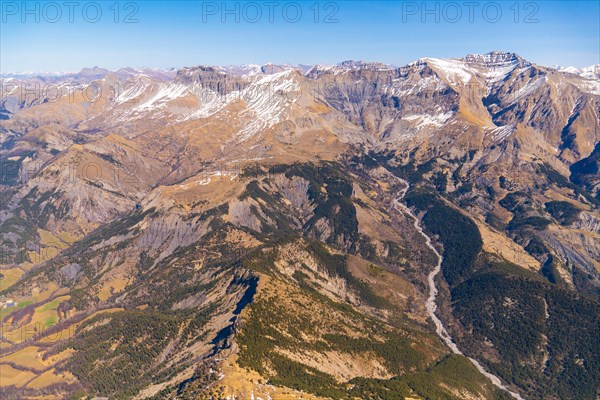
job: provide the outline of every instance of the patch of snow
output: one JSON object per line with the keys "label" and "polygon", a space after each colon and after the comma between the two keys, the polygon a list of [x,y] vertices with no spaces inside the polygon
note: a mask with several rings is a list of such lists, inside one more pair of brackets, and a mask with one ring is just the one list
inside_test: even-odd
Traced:
{"label": "patch of snow", "polygon": [[453,85],[466,85],[474,76],[474,72],[466,66],[464,62],[459,60],[432,58],[425,58],[420,59],[429,64],[430,64],[441,73],[448,82]]}
{"label": "patch of snow", "polygon": [[437,77],[435,76],[430,76],[416,81],[404,79],[394,79],[391,85],[385,88],[384,92],[392,96],[403,97],[414,95],[426,91],[432,93],[434,93],[442,90],[448,87]]}
{"label": "patch of snow", "polygon": [[494,83],[502,80],[516,68],[512,64],[507,66],[503,66],[492,68],[487,69],[483,72],[483,76],[491,83]]}
{"label": "patch of snow", "polygon": [[115,103],[120,104],[130,102],[139,96],[143,94],[148,87],[150,83],[148,75],[142,75],[137,79],[128,81],[124,84],[122,92],[118,94],[117,98],[115,99]]}
{"label": "patch of snow", "polygon": [[182,84],[178,83],[168,83],[160,85],[159,90],[150,99],[134,108],[138,111],[152,109],[179,97],[183,95],[187,90],[188,92],[188,87]]}
{"label": "patch of snow", "polygon": [[522,87],[516,90],[512,93],[506,98],[507,104],[511,104],[529,95],[540,87],[547,80],[546,76],[541,76],[543,77],[538,77],[532,80],[531,79]]}
{"label": "patch of snow", "polygon": [[574,82],[574,84],[577,88],[586,93],[597,95],[600,95],[600,80],[594,80],[590,79],[585,81],[579,82]]}
{"label": "patch of snow", "polygon": [[401,119],[414,123],[416,127],[420,128],[430,126],[436,127],[440,127],[447,123],[453,116],[453,112],[447,112],[434,115],[426,114],[419,114],[406,116]]}
{"label": "patch of snow", "polygon": [[246,140],[261,130],[267,129],[280,122],[285,110],[289,104],[296,102],[296,99],[287,94],[301,90],[300,85],[291,78],[293,71],[284,71],[276,74],[264,76],[255,84],[246,89],[243,97],[247,103],[247,108],[239,115],[243,117],[250,117],[251,121],[242,129],[238,133],[238,140],[242,141]]}
{"label": "patch of snow", "polygon": [[487,129],[486,128],[485,135],[491,137],[491,140],[495,142],[500,142],[504,140],[511,135],[516,131],[516,127],[513,123],[508,125],[500,126],[495,128]]}

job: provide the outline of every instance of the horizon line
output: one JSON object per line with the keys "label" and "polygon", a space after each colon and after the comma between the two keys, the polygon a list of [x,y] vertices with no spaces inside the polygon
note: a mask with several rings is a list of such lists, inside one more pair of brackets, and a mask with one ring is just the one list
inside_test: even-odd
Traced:
{"label": "horizon line", "polygon": [[98,65],[81,67],[79,70],[61,71],[16,71],[4,72],[0,70],[0,76],[19,75],[26,75],[44,77],[58,77],[78,74],[85,70],[92,70],[97,69],[109,72],[116,72],[127,69],[144,70],[154,70],[164,72],[179,71],[187,68],[204,67],[219,67],[223,68],[240,67],[252,67],[250,66],[262,67],[270,65],[279,66],[288,66],[294,68],[303,67],[301,66],[313,68],[318,66],[325,67],[330,67],[341,66],[341,64],[350,62],[354,63],[377,64],[381,64],[389,67],[392,69],[400,68],[411,65],[425,59],[462,60],[466,57],[472,55],[486,55],[496,53],[513,54],[535,65],[556,69],[561,68],[571,68],[584,69],[597,66],[600,66],[600,63],[589,64],[582,67],[578,67],[573,65],[550,65],[540,64],[520,56],[518,53],[506,51],[495,50],[485,53],[469,53],[461,57],[439,57],[423,56],[403,65],[391,64],[375,60],[369,61],[362,59],[346,59],[333,64],[325,63],[298,63],[294,64],[285,62],[283,63],[272,62],[258,63],[253,62],[238,64],[200,64],[165,67],[143,66],[135,66],[127,65],[112,69]]}

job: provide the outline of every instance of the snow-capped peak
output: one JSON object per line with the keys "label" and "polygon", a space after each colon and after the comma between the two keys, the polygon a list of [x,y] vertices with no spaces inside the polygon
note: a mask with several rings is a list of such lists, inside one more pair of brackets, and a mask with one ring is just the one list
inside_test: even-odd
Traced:
{"label": "snow-capped peak", "polygon": [[463,61],[468,64],[488,68],[500,68],[510,66],[516,66],[520,64],[530,64],[518,55],[519,54],[500,51],[493,51],[482,55],[478,54],[469,54],[463,58]]}
{"label": "snow-capped peak", "polygon": [[600,79],[600,64],[597,64],[582,68],[570,66],[566,67],[558,66],[551,67],[560,72],[573,74],[578,75],[584,78],[589,79]]}

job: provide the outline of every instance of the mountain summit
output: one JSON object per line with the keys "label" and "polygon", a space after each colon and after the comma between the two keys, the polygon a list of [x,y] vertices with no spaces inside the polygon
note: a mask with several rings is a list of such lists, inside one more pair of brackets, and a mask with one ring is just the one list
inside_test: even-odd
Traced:
{"label": "mountain summit", "polygon": [[494,68],[501,67],[509,65],[516,65],[518,64],[529,65],[530,63],[521,58],[518,54],[500,51],[494,51],[483,55],[475,54],[470,54],[464,57],[463,61],[470,64],[476,64],[484,66],[487,68]]}

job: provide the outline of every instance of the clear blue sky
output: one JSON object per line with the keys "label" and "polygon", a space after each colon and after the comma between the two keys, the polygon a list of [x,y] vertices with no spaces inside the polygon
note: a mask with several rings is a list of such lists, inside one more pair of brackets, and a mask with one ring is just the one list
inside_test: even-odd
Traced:
{"label": "clear blue sky", "polygon": [[[572,65],[580,67],[600,62],[600,7],[598,1],[470,1],[441,2],[403,1],[316,1],[227,2],[224,10],[222,1],[190,1],[170,2],[148,1],[75,1],[76,7],[65,6],[63,0],[52,2],[25,2],[0,0],[0,72],[46,71],[76,71],[83,67],[98,66],[113,69],[127,66],[168,68],[204,64],[212,65],[281,63],[330,64],[349,59],[375,61],[403,65],[421,57],[460,57],[469,53],[483,53],[493,50],[514,51],[530,61],[545,65]],[[100,5],[100,16],[94,4]]]}

